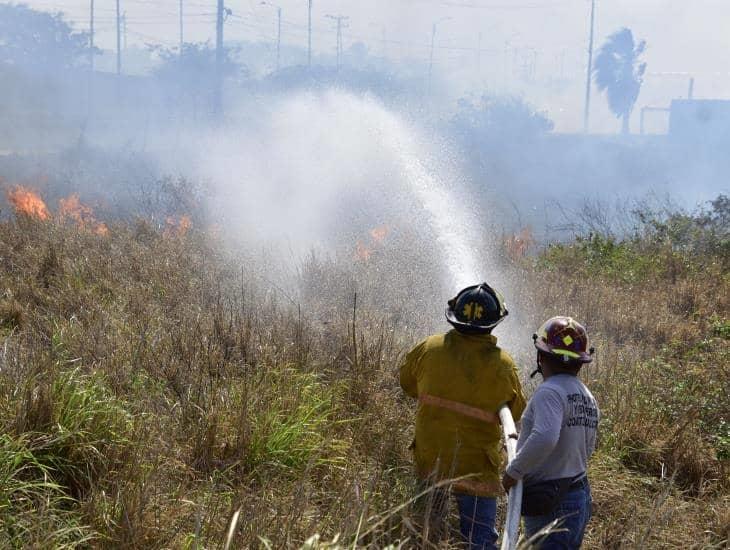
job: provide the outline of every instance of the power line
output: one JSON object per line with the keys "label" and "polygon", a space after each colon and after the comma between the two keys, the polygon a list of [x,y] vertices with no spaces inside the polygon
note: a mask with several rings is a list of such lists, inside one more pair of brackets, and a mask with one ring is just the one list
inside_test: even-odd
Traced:
{"label": "power line", "polygon": [[537,9],[552,9],[570,4],[575,4],[575,1],[569,0],[565,0],[546,4],[489,4],[485,5],[475,4],[466,4],[462,2],[443,2],[440,6],[447,7],[451,7],[472,9],[495,10],[514,10]]}
{"label": "power line", "polygon": [[[168,21],[172,23],[177,18],[178,33],[182,34],[183,42],[185,29],[180,23],[185,20],[193,20],[203,23],[217,19],[217,12],[205,11],[211,5],[191,0],[184,0],[184,13],[180,10],[183,0],[178,0],[177,14],[170,11],[152,13],[146,16],[121,14],[120,6],[118,38],[120,43],[123,36],[122,28],[125,21],[136,28],[143,26],[154,26]],[[315,25],[311,19],[311,10],[308,9],[308,18],[306,26],[283,18],[277,22],[277,43],[281,49],[281,37],[285,32],[294,33],[307,33],[308,64],[311,65],[311,49],[312,35],[316,32],[322,34],[337,36],[337,52],[339,59],[338,66],[342,63],[344,51],[344,42],[341,23],[339,30]],[[347,34],[351,40],[408,47],[411,51],[415,49],[421,53],[429,51],[462,52],[472,52],[479,56],[483,53],[500,53],[499,49],[455,45],[441,44],[429,44],[393,39],[377,36],[367,36],[355,34]],[[260,14],[250,10],[242,11],[247,17],[232,13],[227,7],[224,14],[238,20],[230,22],[257,34],[260,39],[269,39],[268,28],[262,29],[265,24],[260,19]],[[105,7],[95,6],[95,21],[102,24],[95,26],[95,34],[100,30],[107,30],[105,23],[117,23],[116,8],[108,8],[115,11],[114,15],[99,15],[100,10],[104,14]],[[128,4],[150,6],[146,0],[123,0]],[[171,43],[148,34],[143,38],[161,43]],[[469,4],[464,7],[481,8],[494,8],[498,5],[473,5]],[[121,72],[121,42],[118,47],[118,70]],[[141,36],[144,34],[130,30],[128,32],[135,36]],[[341,22],[345,20],[346,16],[340,16]],[[190,12],[190,8],[202,10]],[[307,0],[309,9],[312,0]],[[48,2],[47,5],[58,5]]]}
{"label": "power line", "polygon": [[175,45],[173,42],[159,39],[159,37],[143,33],[133,30],[128,30],[129,34],[144,39],[148,45],[155,44],[160,44],[171,48]]}

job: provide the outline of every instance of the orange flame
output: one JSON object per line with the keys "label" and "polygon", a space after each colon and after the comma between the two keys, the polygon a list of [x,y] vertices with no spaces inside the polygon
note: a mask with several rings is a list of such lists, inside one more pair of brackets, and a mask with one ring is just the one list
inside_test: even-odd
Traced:
{"label": "orange flame", "polygon": [[16,214],[23,215],[42,220],[49,220],[50,214],[45,204],[39,195],[35,192],[21,186],[17,186],[11,191],[7,192],[8,201],[12,204]]}
{"label": "orange flame", "polygon": [[89,221],[93,221],[93,210],[80,202],[78,194],[74,194],[69,197],[60,199],[59,204],[59,216],[61,220],[70,219],[75,222],[81,227],[84,227]]}
{"label": "orange flame", "polygon": [[361,241],[356,242],[355,256],[359,261],[367,262],[375,252],[376,248],[381,245],[391,230],[385,225],[381,226],[370,229],[368,233],[370,238],[370,242],[366,244]]}
{"label": "orange flame", "polygon": [[530,248],[535,243],[530,227],[525,227],[518,234],[507,237],[504,241],[504,246],[507,253],[512,259],[518,259],[525,256]]}
{"label": "orange flame", "polygon": [[370,230],[370,235],[375,243],[381,243],[385,239],[389,232],[389,228],[386,226],[380,226],[382,227],[377,227]]}
{"label": "orange flame", "polygon": [[184,237],[192,226],[192,219],[187,215],[182,215],[177,220],[174,216],[166,217],[166,227],[163,232],[163,236],[168,238],[173,236]]}
{"label": "orange flame", "polygon": [[374,251],[370,248],[363,244],[362,242],[358,241],[356,245],[355,256],[360,260],[364,262],[368,261],[372,255]]}
{"label": "orange flame", "polygon": [[178,225],[178,234],[181,236],[185,235],[192,226],[192,222],[189,216],[183,214],[180,218]]}
{"label": "orange flame", "polygon": [[93,209],[87,205],[81,203],[78,194],[73,194],[68,197],[59,200],[59,211],[58,216],[61,221],[69,220],[74,221],[78,228],[88,230],[100,236],[107,236],[109,232],[108,227],[103,223],[96,220],[93,214]]}

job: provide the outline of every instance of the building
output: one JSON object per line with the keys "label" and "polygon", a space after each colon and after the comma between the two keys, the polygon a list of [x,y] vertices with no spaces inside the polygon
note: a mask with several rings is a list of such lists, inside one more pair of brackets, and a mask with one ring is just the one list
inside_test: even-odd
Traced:
{"label": "building", "polygon": [[669,120],[669,134],[672,138],[684,141],[690,140],[699,144],[707,144],[730,143],[730,100],[714,100],[678,99],[671,102]]}

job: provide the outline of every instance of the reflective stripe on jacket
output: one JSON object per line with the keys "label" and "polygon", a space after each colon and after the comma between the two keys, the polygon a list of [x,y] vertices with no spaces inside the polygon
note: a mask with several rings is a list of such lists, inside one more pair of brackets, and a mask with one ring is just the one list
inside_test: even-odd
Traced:
{"label": "reflective stripe on jacket", "polygon": [[515,421],[519,420],[525,407],[525,401],[515,364],[509,355],[498,347],[496,337],[489,335],[467,335],[454,330],[445,334],[431,336],[417,346],[409,353],[400,369],[400,385],[408,395],[420,399],[416,418],[415,457],[417,473],[423,479],[433,476],[438,479],[468,477],[455,485],[456,491],[483,496],[500,495],[499,476],[503,460],[501,450],[501,433],[497,413],[501,404],[508,403]]}

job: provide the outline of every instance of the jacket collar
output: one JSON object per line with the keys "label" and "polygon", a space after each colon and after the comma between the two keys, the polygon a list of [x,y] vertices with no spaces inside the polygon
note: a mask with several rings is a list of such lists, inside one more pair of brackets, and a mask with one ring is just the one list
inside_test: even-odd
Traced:
{"label": "jacket collar", "polygon": [[492,334],[467,334],[460,332],[456,329],[452,329],[448,334],[455,338],[459,339],[463,341],[478,344],[490,344],[496,347],[497,341],[497,337]]}

